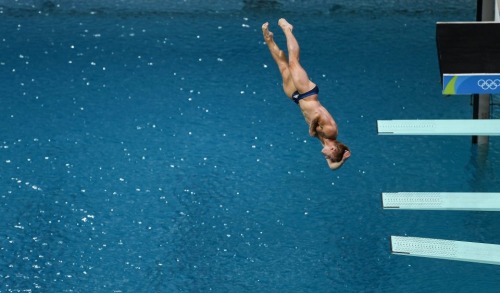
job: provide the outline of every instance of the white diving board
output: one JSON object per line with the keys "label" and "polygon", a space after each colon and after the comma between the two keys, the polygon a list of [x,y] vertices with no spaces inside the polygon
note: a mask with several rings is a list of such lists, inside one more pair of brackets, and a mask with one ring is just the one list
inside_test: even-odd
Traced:
{"label": "white diving board", "polygon": [[395,236],[391,236],[391,254],[434,258],[461,261],[500,265],[500,245],[460,241],[426,238]]}
{"label": "white diving board", "polygon": [[447,210],[480,211],[500,211],[500,193],[475,193],[453,192],[397,192],[393,193],[382,193],[383,209],[425,210]]}
{"label": "white diving board", "polygon": [[475,119],[473,120],[377,120],[377,126],[378,134],[381,135],[467,135],[500,136],[500,119]]}

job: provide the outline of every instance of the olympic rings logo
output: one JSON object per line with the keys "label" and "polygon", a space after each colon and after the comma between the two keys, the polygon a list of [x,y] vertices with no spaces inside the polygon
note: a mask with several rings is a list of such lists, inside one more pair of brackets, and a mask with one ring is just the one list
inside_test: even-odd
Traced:
{"label": "olympic rings logo", "polygon": [[494,79],[496,80],[489,79],[485,80],[483,79],[479,79],[477,83],[479,87],[480,87],[484,90],[488,90],[489,89],[494,90],[500,87],[500,79]]}

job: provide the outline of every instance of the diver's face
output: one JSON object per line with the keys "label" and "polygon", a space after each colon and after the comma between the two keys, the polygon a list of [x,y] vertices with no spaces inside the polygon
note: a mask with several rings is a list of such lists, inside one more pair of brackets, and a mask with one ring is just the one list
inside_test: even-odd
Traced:
{"label": "diver's face", "polygon": [[337,151],[337,147],[333,145],[331,146],[324,146],[321,152],[327,159],[335,161],[335,152]]}

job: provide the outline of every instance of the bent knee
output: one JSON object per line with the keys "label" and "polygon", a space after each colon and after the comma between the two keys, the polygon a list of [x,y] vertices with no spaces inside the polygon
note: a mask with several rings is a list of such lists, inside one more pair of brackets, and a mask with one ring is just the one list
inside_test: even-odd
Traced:
{"label": "bent knee", "polygon": [[288,66],[289,66],[291,70],[303,70],[301,64],[300,66],[299,58],[293,58],[291,59],[290,59],[288,63],[289,63]]}

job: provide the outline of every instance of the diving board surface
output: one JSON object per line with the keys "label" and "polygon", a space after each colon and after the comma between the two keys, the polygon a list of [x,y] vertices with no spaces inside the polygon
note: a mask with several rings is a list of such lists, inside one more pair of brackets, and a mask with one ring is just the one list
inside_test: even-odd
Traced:
{"label": "diving board surface", "polygon": [[483,94],[500,94],[500,73],[494,74],[479,73],[477,74],[443,74],[443,89],[442,93],[445,95],[460,95]]}
{"label": "diving board surface", "polygon": [[391,236],[391,250],[392,254],[434,258],[461,261],[500,265],[500,245],[480,243],[448,240],[413,237]]}
{"label": "diving board surface", "polygon": [[473,120],[378,120],[377,123],[378,134],[381,135],[477,135],[496,136],[500,135],[500,119],[475,119]]}
{"label": "diving board surface", "polygon": [[445,74],[466,73],[495,73],[500,74],[500,34],[500,22],[438,22],[436,26],[436,38],[441,77]]}
{"label": "diving board surface", "polygon": [[382,193],[383,209],[427,210],[458,210],[481,211],[500,211],[500,193],[475,193],[453,192],[397,192],[393,193]]}

